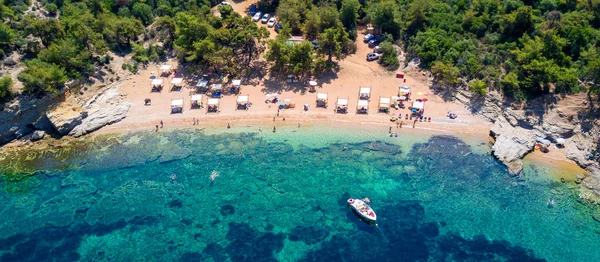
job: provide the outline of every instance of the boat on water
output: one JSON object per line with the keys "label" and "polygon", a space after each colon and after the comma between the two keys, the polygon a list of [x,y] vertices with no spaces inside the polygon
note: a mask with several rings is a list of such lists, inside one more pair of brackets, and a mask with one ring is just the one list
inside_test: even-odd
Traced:
{"label": "boat on water", "polygon": [[370,200],[367,198],[359,199],[355,199],[351,198],[347,200],[347,201],[349,205],[360,217],[368,222],[376,222],[377,216],[376,214],[369,204]]}

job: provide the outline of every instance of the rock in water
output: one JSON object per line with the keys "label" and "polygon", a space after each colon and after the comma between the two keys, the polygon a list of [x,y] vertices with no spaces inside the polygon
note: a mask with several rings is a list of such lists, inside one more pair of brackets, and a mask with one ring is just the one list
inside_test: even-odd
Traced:
{"label": "rock in water", "polygon": [[532,131],[522,128],[512,126],[504,117],[500,116],[496,121],[490,132],[495,138],[495,142],[492,148],[494,156],[496,157],[507,166],[510,174],[515,175],[519,174],[523,168],[522,157],[533,149],[535,139],[535,135]]}
{"label": "rock in water", "polygon": [[43,138],[45,135],[46,134],[45,131],[39,130],[35,130],[31,135],[30,140],[33,141],[37,141]]}

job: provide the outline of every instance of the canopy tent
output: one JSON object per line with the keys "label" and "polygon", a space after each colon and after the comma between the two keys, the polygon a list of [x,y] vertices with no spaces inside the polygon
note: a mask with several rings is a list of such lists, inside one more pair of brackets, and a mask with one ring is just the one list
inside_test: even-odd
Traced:
{"label": "canopy tent", "polygon": [[423,101],[415,100],[417,101],[413,102],[412,108],[420,109],[420,110],[424,109],[424,103]]}
{"label": "canopy tent", "polygon": [[317,107],[322,107],[326,108],[327,107],[328,97],[327,93],[317,93],[317,97],[316,104]]}
{"label": "canopy tent", "polygon": [[369,100],[370,98],[370,94],[371,88],[367,87],[360,87],[359,95],[359,99],[362,100]]}
{"label": "canopy tent", "polygon": [[418,99],[414,101],[412,105],[412,114],[418,115],[422,115],[424,111],[424,103],[422,100]]}
{"label": "canopy tent", "polygon": [[202,107],[202,95],[200,94],[195,94],[197,95],[192,95],[191,100],[191,104],[192,108],[198,108]]}
{"label": "canopy tent", "polygon": [[247,110],[249,105],[249,96],[245,95],[247,96],[238,96],[237,99],[237,109],[242,109]]}
{"label": "canopy tent", "polygon": [[180,99],[172,99],[171,106],[171,113],[182,113],[183,106],[183,102],[184,102],[182,98]]}
{"label": "canopy tent", "polygon": [[399,95],[401,96],[405,96],[410,93],[410,87],[408,86],[400,86],[399,89]]}
{"label": "canopy tent", "polygon": [[239,87],[241,84],[241,80],[232,80],[232,86],[237,87]]}
{"label": "canopy tent", "polygon": [[163,79],[161,78],[157,78],[152,80],[152,85],[154,86],[158,86],[163,84]]}
{"label": "canopy tent", "polygon": [[167,64],[163,65],[160,67],[160,70],[163,72],[165,72],[171,69],[172,66],[170,65],[165,65]]}
{"label": "canopy tent", "polygon": [[309,81],[309,85],[312,86],[317,86],[318,83],[315,81]]}
{"label": "canopy tent", "polygon": [[219,111],[219,99],[215,98],[209,98],[207,102],[207,113],[209,112],[213,112],[218,113]]}
{"label": "canopy tent", "polygon": [[368,104],[369,104],[367,100],[359,100],[357,104],[357,113],[362,113],[367,114],[368,112]]}
{"label": "canopy tent", "polygon": [[183,78],[174,78],[171,80],[171,84],[174,85],[179,85],[183,82]]}
{"label": "canopy tent", "polygon": [[338,96],[336,104],[336,108],[335,113],[347,113],[348,105],[348,99],[346,98],[339,98]]}
{"label": "canopy tent", "polygon": [[563,145],[565,144],[567,140],[563,138],[557,138],[556,141],[557,144]]}
{"label": "canopy tent", "polygon": [[382,108],[382,107],[389,108],[391,103],[391,99],[387,97],[380,97],[379,103],[379,107]]}

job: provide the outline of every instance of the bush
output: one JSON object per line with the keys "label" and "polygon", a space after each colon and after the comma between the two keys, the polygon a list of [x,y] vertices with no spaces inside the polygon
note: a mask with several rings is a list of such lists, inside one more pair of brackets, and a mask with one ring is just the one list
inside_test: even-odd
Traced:
{"label": "bush", "polygon": [[380,61],[381,64],[387,68],[385,69],[392,71],[392,70],[396,70],[399,66],[398,55],[397,51],[393,44],[391,42],[385,41],[386,42],[382,42],[379,46],[382,48],[383,54]]}
{"label": "bush", "polygon": [[152,9],[149,5],[142,3],[135,3],[133,6],[133,15],[137,18],[146,26],[147,26],[153,23],[155,17],[152,11]]}
{"label": "bush", "polygon": [[38,59],[35,59],[25,62],[26,69],[18,75],[18,79],[24,84],[24,91],[29,93],[54,94],[59,94],[67,80],[67,74],[65,69],[55,64],[47,63]]}
{"label": "bush", "polygon": [[483,96],[485,96],[487,93],[487,89],[486,84],[484,81],[477,79],[469,83],[469,87],[473,93]]}
{"label": "bush", "polygon": [[45,6],[46,11],[52,15],[56,15],[57,14],[58,8],[56,4],[52,3],[47,3]]}
{"label": "bush", "polygon": [[10,76],[5,76],[1,78],[0,79],[0,101],[5,101],[9,99],[12,96],[11,87],[15,84]]}

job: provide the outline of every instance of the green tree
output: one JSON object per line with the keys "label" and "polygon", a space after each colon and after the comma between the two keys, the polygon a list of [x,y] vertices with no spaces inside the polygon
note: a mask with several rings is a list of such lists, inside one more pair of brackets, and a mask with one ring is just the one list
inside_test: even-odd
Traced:
{"label": "green tree", "polygon": [[56,4],[52,3],[47,3],[45,6],[46,11],[50,14],[52,15],[56,15],[57,14],[58,8]]}
{"label": "green tree", "polygon": [[61,40],[51,44],[48,48],[41,51],[38,55],[39,59],[50,64],[59,65],[67,71],[70,77],[77,78],[81,76],[81,73],[86,73],[90,72],[91,54],[85,50],[82,50],[76,42],[72,39]]}
{"label": "green tree", "polygon": [[16,34],[14,32],[8,25],[4,24],[0,24],[0,47],[4,48],[10,45],[14,42],[16,38]]}
{"label": "green tree", "polygon": [[294,74],[298,74],[302,76],[306,73],[311,72],[313,65],[313,45],[308,41],[303,41],[302,43],[294,45],[290,53],[290,67],[291,65],[290,71]]}
{"label": "green tree", "polygon": [[283,70],[290,62],[290,56],[292,47],[286,43],[285,39],[278,38],[273,40],[269,41],[268,45],[269,47],[265,55],[266,60],[273,63],[272,70],[277,71]]}
{"label": "green tree", "polygon": [[339,15],[342,23],[346,28],[349,31],[355,30],[358,17],[358,10],[359,12],[361,6],[358,0],[343,0]]}
{"label": "green tree", "polygon": [[379,45],[382,51],[382,56],[380,60],[379,60],[384,67],[388,70],[396,70],[399,66],[398,54],[396,49],[393,44],[387,41],[384,41]]}
{"label": "green tree", "polygon": [[11,77],[9,76],[2,76],[4,77],[0,78],[0,101],[4,101],[12,96],[12,94],[11,89],[13,85],[14,87],[14,83]]}
{"label": "green tree", "polygon": [[431,67],[431,71],[434,76],[438,82],[443,85],[454,85],[458,84],[459,70],[451,64],[448,64],[440,61],[436,61]]}
{"label": "green tree", "polygon": [[503,17],[500,22],[500,29],[502,33],[507,36],[515,39],[520,37],[526,33],[532,32],[535,27],[535,17],[531,6],[522,6],[515,11],[508,14]]}
{"label": "green tree", "polygon": [[520,89],[520,87],[517,74],[513,72],[510,72],[504,76],[500,83],[501,86],[505,94],[512,96],[520,100],[524,99],[523,93]]}
{"label": "green tree", "polygon": [[378,3],[374,3],[370,9],[370,13],[371,21],[374,25],[378,26],[383,32],[391,34],[396,40],[400,34],[400,28],[399,17],[398,12],[399,8],[395,1],[386,0]]}
{"label": "green tree", "polygon": [[233,13],[233,8],[229,5],[219,6],[218,10],[222,18],[226,18]]}
{"label": "green tree", "polygon": [[154,16],[152,9],[153,8],[148,5],[143,3],[136,3],[133,5],[132,12],[133,16],[141,20],[142,23],[147,26],[153,23],[155,17]]}
{"label": "green tree", "polygon": [[18,79],[22,82],[24,86],[23,91],[30,93],[50,94],[54,95],[59,94],[68,78],[65,70],[57,65],[44,62],[38,59],[35,59],[25,62],[25,70],[18,75]]}
{"label": "green tree", "polygon": [[487,93],[487,89],[485,81],[479,80],[480,79],[476,79],[472,81],[471,81],[468,86],[469,86],[470,90],[476,94],[481,96],[485,96]]}

